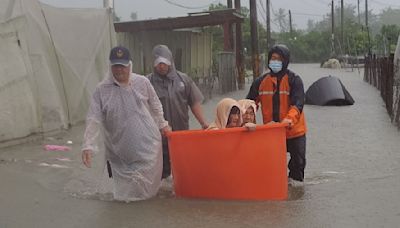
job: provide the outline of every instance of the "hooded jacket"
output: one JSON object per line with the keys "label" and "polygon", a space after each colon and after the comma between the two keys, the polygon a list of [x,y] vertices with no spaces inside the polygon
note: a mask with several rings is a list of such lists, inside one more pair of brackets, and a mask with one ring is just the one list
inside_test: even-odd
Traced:
{"label": "hooded jacket", "polygon": [[228,123],[230,113],[232,108],[235,106],[240,109],[240,124],[242,121],[242,111],[239,104],[236,100],[229,98],[224,98],[217,104],[216,113],[216,117],[214,122],[210,124],[207,130],[225,129]]}
{"label": "hooded jacket", "polygon": [[173,130],[189,130],[189,116],[188,112],[190,107],[197,103],[201,103],[203,100],[203,96],[201,92],[195,84],[193,80],[185,74],[176,70],[172,54],[168,47],[164,45],[156,45],[153,50],[153,57],[156,61],[160,56],[170,62],[169,71],[166,75],[161,75],[155,70],[147,76],[154,88],[161,102],[164,112],[164,117],[169,123]]}
{"label": "hooded jacket", "polygon": [[257,78],[253,83],[247,96],[248,99],[255,100],[256,104],[261,104],[264,125],[272,121],[279,122],[286,118],[292,120],[293,126],[286,131],[287,138],[293,138],[305,135],[306,131],[306,124],[303,109],[305,97],[303,83],[300,76],[289,70],[288,67],[290,59],[290,53],[288,48],[284,45],[275,45],[270,50],[268,54],[268,62],[269,62],[273,53],[279,54],[282,58],[282,70],[273,74],[272,70]]}
{"label": "hooded jacket", "polygon": [[[254,112],[254,114],[256,114],[257,108],[257,106],[254,100],[246,99],[240,99],[242,100],[238,100],[238,105],[239,103],[241,110],[242,108],[243,115],[246,112],[249,107],[252,107]],[[255,120],[256,122],[256,119]]]}
{"label": "hooded jacket", "polygon": [[151,84],[144,76],[134,74],[130,73],[129,84],[126,86],[121,86],[114,78],[112,74],[110,65],[108,75],[102,82],[97,85],[92,97],[87,116],[87,126],[85,132],[83,146],[83,150],[95,150],[96,146],[96,140],[100,133],[101,128],[104,134],[105,154],[106,160],[110,162],[113,178],[114,188],[114,199],[124,201],[132,201],[148,199],[156,195],[160,186],[162,167],[162,151],[161,136],[159,130],[169,124],[164,119],[161,105]]}

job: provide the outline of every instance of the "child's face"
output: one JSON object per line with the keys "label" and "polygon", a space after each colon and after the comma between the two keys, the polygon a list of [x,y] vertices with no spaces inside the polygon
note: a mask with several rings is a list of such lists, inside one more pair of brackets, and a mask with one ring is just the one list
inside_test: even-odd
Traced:
{"label": "child's face", "polygon": [[240,112],[238,108],[234,106],[231,110],[230,114],[229,115],[228,123],[226,127],[227,128],[239,127],[241,126],[240,117]]}
{"label": "child's face", "polygon": [[246,111],[245,112],[242,117],[243,119],[243,123],[255,123],[255,119],[256,117],[254,112],[253,107],[248,107]]}

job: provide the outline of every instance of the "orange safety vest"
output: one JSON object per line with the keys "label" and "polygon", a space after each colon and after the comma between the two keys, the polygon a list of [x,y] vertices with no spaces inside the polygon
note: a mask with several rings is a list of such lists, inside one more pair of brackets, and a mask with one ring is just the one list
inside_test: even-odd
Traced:
{"label": "orange safety vest", "polygon": [[[292,127],[287,128],[286,134],[287,138],[293,138],[305,135],[306,131],[306,124],[304,115],[304,111],[300,112],[300,111],[295,105],[291,105],[290,98],[290,91],[291,91],[288,74],[285,74],[282,78],[279,85],[279,121],[281,121],[285,118],[291,119],[293,123]],[[262,81],[259,87],[259,95],[257,99],[257,103],[260,102],[262,111],[263,121],[264,124],[271,122],[273,119],[273,94],[277,91],[278,87],[277,77],[273,77],[270,75],[266,75]]]}

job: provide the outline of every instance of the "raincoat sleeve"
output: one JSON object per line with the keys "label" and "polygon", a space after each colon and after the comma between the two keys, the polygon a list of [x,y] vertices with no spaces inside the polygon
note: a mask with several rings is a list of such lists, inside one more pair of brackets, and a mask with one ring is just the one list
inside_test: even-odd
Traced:
{"label": "raincoat sleeve", "polygon": [[300,76],[293,74],[293,80],[291,80],[290,84],[291,89],[290,94],[290,108],[286,117],[292,120],[294,124],[297,123],[303,110],[304,102],[305,98],[304,89],[303,83],[300,77]]}
{"label": "raincoat sleeve", "polygon": [[149,98],[149,102],[148,100],[150,110],[152,115],[153,115],[153,119],[154,119],[159,129],[161,129],[167,126],[168,126],[168,120],[167,122],[164,118],[164,114],[163,110],[162,105],[156,93],[154,88],[151,84],[149,80],[146,80],[147,90]]}
{"label": "raincoat sleeve", "polygon": [[94,152],[97,152],[98,150],[97,143],[97,139],[100,133],[100,123],[92,119],[88,119],[90,120],[87,120],[83,143],[82,150],[90,150]]}
{"label": "raincoat sleeve", "polygon": [[261,83],[265,77],[267,75],[263,75],[255,79],[252,84],[246,97],[246,99],[254,100],[258,109],[259,95],[259,88]]}
{"label": "raincoat sleeve", "polygon": [[98,89],[97,88],[92,97],[92,98],[87,116],[86,123],[86,127],[83,140],[82,151],[85,150],[90,150],[94,152],[98,152],[97,139],[100,134],[101,126],[101,124],[103,120],[103,116],[101,108],[101,104],[100,93]]}

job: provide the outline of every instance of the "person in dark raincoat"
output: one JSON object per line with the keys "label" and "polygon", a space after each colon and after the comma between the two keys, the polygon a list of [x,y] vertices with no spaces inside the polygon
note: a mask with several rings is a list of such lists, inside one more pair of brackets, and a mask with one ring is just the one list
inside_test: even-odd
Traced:
{"label": "person in dark raincoat", "polygon": [[284,45],[274,45],[270,50],[268,54],[268,67],[270,71],[257,78],[252,84],[246,99],[253,99],[257,104],[261,104],[262,115],[264,125],[273,122],[280,122],[289,124],[286,131],[287,145],[287,149],[290,154],[290,160],[288,165],[289,171],[289,184],[297,185],[304,181],[304,171],[306,164],[306,125],[303,108],[305,100],[304,86],[300,76],[289,70],[288,67],[290,59],[290,53],[288,48]]}
{"label": "person in dark raincoat", "polygon": [[[156,45],[153,50],[154,65],[153,72],[147,76],[154,87],[161,102],[164,112],[164,116],[172,128],[172,131],[183,130],[189,130],[189,119],[188,110],[190,109],[203,129],[207,129],[208,125],[203,114],[201,104],[203,100],[203,95],[192,79],[185,74],[176,70],[172,54],[168,47],[164,45]],[[169,177],[171,173],[170,161],[168,147],[167,139],[163,136],[163,178]]]}

